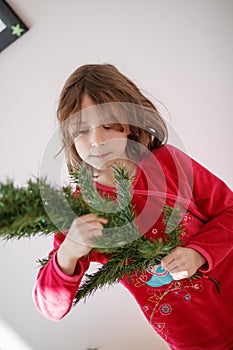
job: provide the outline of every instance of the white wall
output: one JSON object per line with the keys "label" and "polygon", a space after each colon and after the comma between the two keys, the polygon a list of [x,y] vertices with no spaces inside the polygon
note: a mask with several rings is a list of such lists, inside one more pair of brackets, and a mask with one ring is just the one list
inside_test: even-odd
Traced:
{"label": "white wall", "polygon": [[[114,64],[142,89],[152,95],[153,103],[159,98],[170,111],[166,115],[175,127],[189,154],[207,167],[232,187],[232,154],[233,66],[233,2],[229,0],[146,0],[142,1],[108,0],[88,1],[72,0],[7,0],[30,28],[26,34],[3,51],[0,56],[0,119],[1,123],[0,138],[1,165],[0,172],[1,182],[9,175],[20,185],[32,175],[38,173],[43,152],[56,127],[55,113],[59,92],[65,80],[74,69],[83,64],[108,62]],[[146,322],[131,296],[120,285],[97,294],[86,303],[76,308],[61,322],[48,321],[35,310],[31,298],[31,290],[38,270],[35,262],[37,258],[46,256],[51,246],[51,238],[40,237],[0,244],[0,315],[24,340],[34,350],[84,350],[89,346],[100,346],[101,350],[151,350],[168,348]]]}

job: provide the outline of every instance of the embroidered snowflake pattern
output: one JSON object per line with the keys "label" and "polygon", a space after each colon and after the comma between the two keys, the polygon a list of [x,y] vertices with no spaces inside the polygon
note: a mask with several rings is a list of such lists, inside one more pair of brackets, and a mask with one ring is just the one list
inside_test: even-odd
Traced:
{"label": "embroidered snowflake pattern", "polygon": [[172,308],[170,304],[162,304],[159,309],[161,314],[163,315],[167,315],[171,314],[172,310]]}

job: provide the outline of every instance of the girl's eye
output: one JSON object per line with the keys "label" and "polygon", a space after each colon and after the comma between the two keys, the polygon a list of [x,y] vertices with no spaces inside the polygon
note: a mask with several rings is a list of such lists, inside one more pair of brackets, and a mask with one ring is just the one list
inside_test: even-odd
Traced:
{"label": "girl's eye", "polygon": [[74,132],[72,132],[72,137],[74,138],[78,138],[79,136],[87,134],[88,130],[87,129],[83,129],[81,130],[77,130]]}
{"label": "girl's eye", "polygon": [[82,129],[84,130],[79,130],[78,133],[78,135],[83,134],[85,134],[89,131],[86,129]]}
{"label": "girl's eye", "polygon": [[86,135],[89,131],[89,129],[81,129],[77,131],[77,138],[79,136]]}
{"label": "girl's eye", "polygon": [[105,129],[110,129],[111,128],[110,125],[106,124],[104,124],[103,127]]}

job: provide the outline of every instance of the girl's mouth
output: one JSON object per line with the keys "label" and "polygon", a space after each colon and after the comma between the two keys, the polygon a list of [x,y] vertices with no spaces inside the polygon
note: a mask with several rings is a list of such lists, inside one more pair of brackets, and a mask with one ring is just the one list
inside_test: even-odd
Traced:
{"label": "girl's mouth", "polygon": [[94,155],[96,154],[93,154],[89,156],[95,158],[100,159],[104,158],[110,154],[112,152],[106,152],[108,153],[98,154]]}

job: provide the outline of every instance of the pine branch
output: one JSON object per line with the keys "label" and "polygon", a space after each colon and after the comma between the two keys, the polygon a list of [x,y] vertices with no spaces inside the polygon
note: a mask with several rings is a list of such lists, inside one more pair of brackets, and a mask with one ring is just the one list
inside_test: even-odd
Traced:
{"label": "pine branch", "polygon": [[[183,225],[173,226],[180,218],[180,212],[178,208],[173,208],[169,206],[165,206],[164,217],[164,222],[166,225],[170,221],[169,229],[173,228],[173,230],[166,234],[166,242],[164,243],[162,239],[160,239],[150,242],[144,235],[128,244],[127,244],[115,249],[107,263],[106,263],[92,275],[87,274],[74,299],[73,305],[76,305],[81,299],[85,299],[95,293],[95,291],[104,287],[113,285],[117,283],[124,277],[128,275],[129,276],[133,273],[143,273],[147,266],[160,264],[162,258],[169,253],[180,244],[180,236],[184,229]],[[133,228],[137,231],[136,227]]]}
{"label": "pine branch", "polygon": [[[79,216],[91,212],[108,219],[108,224],[104,227],[102,236],[93,240],[94,249],[110,255],[108,262],[93,275],[87,275],[74,299],[74,305],[81,299],[92,295],[97,289],[112,285],[118,282],[125,276],[145,271],[146,267],[151,264],[158,265],[163,257],[180,244],[180,236],[185,228],[179,224],[181,216],[179,207],[173,208],[165,205],[164,212],[164,227],[165,241],[158,239],[152,242],[142,235],[134,223],[135,215],[131,200],[131,187],[133,179],[125,167],[120,168],[115,165],[114,170],[116,194],[116,199],[100,195],[93,183],[92,176],[87,167],[81,167],[71,173],[71,180],[80,188],[76,197],[70,187],[63,187],[62,190],[53,187],[47,183],[46,179],[29,180],[26,186],[21,188],[16,188],[11,180],[4,184],[0,182],[0,237],[7,239],[29,237],[36,235],[47,235],[55,231],[63,231],[68,230],[75,216]],[[41,266],[45,266],[49,258],[37,260]]]}
{"label": "pine branch", "polygon": [[[46,179],[35,178],[35,180],[30,179],[24,187],[18,187],[14,186],[13,181],[9,180],[5,184],[0,182],[0,237],[7,239],[27,237],[33,236],[37,234],[43,235],[47,235],[57,230],[67,230],[70,226],[75,216],[79,216],[89,212],[88,207],[81,198],[75,199],[70,187],[65,187],[61,190],[51,186],[47,183]],[[42,193],[46,195],[46,199],[42,197]]]}
{"label": "pine branch", "polygon": [[[81,167],[79,170],[71,174],[71,178],[79,187],[81,192],[75,197],[70,187],[64,187],[61,189],[53,187],[44,179],[35,178],[34,180],[30,179],[24,187],[18,187],[14,186],[13,181],[8,180],[6,184],[0,182],[0,237],[7,239],[30,237],[37,234],[42,235],[46,235],[56,231],[63,231],[68,230],[75,216],[80,216],[91,212],[108,219],[108,225],[106,225],[100,247],[109,248],[120,244],[124,241],[128,242],[136,238],[129,236],[132,234],[131,223],[134,218],[129,190],[132,180],[129,179],[129,175],[124,171],[115,169],[116,177],[117,197],[120,197],[115,201],[108,197],[104,198],[100,196],[93,183],[92,178],[86,167]],[[115,227],[122,227],[122,230],[116,233]],[[124,198],[128,198],[126,205]],[[126,190],[122,187],[127,184]]]}

